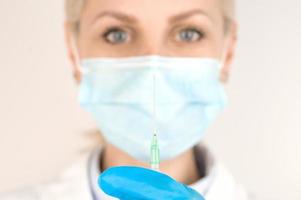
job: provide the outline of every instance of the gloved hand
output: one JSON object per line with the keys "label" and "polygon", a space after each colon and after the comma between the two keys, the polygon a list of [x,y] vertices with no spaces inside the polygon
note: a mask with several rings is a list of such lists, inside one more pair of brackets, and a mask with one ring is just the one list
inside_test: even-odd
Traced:
{"label": "gloved hand", "polygon": [[99,186],[105,193],[109,195],[120,199],[121,200],[205,200],[202,196],[194,190],[185,185],[181,184],[170,177],[164,174],[149,169],[138,167],[124,166],[119,167],[114,167],[110,168],[102,173],[99,177],[98,182]]}

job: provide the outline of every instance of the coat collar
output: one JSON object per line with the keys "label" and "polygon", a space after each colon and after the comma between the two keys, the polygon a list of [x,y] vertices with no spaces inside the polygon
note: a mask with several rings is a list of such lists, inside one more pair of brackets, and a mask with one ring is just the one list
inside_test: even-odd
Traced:
{"label": "coat collar", "polygon": [[[197,155],[196,159],[199,165],[205,165],[205,177],[190,186],[205,196],[206,200],[218,200],[222,199],[227,200],[243,200],[247,199],[244,191],[235,181],[231,174],[227,171],[225,167],[215,161],[211,153],[202,145],[198,145],[196,155]],[[60,178],[60,184],[65,186],[63,190],[68,190],[68,192],[59,192],[62,194],[69,193],[68,197],[58,199],[75,200],[93,200],[93,187],[97,189],[97,180],[98,176],[94,177],[96,172],[99,176],[98,168],[93,165],[99,164],[98,160],[101,153],[101,148],[98,147],[83,154],[80,159],[71,166]],[[110,200],[116,198],[110,198],[101,191],[96,193],[96,198],[100,199],[104,198]],[[91,181],[93,177],[94,181]]]}

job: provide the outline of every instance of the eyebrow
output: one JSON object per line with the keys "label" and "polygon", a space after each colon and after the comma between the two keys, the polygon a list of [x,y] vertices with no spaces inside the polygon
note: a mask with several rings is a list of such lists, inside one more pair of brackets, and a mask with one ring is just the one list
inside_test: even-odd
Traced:
{"label": "eyebrow", "polygon": [[[96,20],[97,20],[103,17],[112,17],[124,22],[131,23],[137,23],[137,21],[138,21],[136,17],[132,15],[120,13],[121,12],[112,11],[108,10],[110,11],[104,11],[97,15],[92,21],[93,24]],[[211,19],[211,18],[208,13],[207,13],[200,9],[195,9],[170,17],[168,21],[172,23],[178,21],[183,20],[192,16],[195,15],[199,14],[204,15]]]}
{"label": "eyebrow", "polygon": [[137,20],[134,16],[114,11],[105,11],[103,12],[102,12],[95,17],[92,21],[93,24],[96,20],[97,20],[103,17],[107,17],[106,16],[115,18],[121,21],[123,21],[129,23],[136,23],[137,21]]}
{"label": "eyebrow", "polygon": [[194,15],[204,15],[208,17],[210,19],[212,19],[210,15],[204,11],[200,9],[195,9],[188,11],[174,16],[169,19],[170,22],[174,22],[183,20],[190,17]]}

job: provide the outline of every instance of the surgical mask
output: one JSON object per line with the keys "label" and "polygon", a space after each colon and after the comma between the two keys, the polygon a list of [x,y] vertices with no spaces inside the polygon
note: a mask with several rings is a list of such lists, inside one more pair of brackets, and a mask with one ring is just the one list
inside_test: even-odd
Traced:
{"label": "surgical mask", "polygon": [[[153,55],[147,56],[116,58],[99,58],[82,60],[81,65],[83,70],[79,96],[79,100],[82,106],[92,114],[99,128],[106,140],[138,160],[146,162],[150,159],[150,143],[155,125],[159,143],[161,160],[168,160],[174,158],[192,147],[201,141],[207,128],[226,105],[226,96],[222,85],[219,80],[221,63],[217,59],[188,57],[167,57]],[[157,96],[154,103],[154,95]],[[154,106],[156,112],[154,116]]]}

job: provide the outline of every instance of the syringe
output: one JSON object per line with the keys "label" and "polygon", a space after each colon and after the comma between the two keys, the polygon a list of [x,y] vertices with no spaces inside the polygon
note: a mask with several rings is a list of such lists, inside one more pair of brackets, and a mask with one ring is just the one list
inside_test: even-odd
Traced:
{"label": "syringe", "polygon": [[150,161],[151,169],[158,171],[159,171],[160,155],[158,139],[157,133],[156,114],[156,108],[155,104],[156,100],[156,77],[154,74],[153,81],[153,121],[154,125],[153,130],[153,135],[152,137],[150,151],[151,159]]}
{"label": "syringe", "polygon": [[158,140],[156,132],[154,132],[154,134],[152,138],[151,145],[151,159],[150,166],[151,164],[151,169],[158,171],[159,171],[160,156],[159,149]]}

